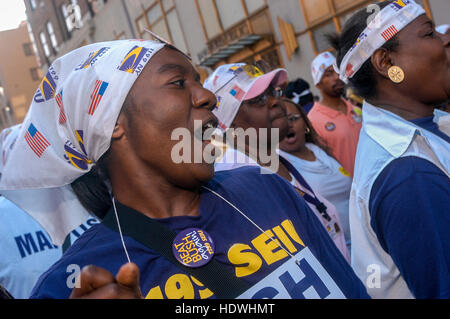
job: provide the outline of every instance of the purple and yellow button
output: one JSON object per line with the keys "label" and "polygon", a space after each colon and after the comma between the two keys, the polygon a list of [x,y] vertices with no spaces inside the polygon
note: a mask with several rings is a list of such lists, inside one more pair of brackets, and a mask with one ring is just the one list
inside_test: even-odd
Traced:
{"label": "purple and yellow button", "polygon": [[178,233],[173,242],[172,247],[173,254],[177,261],[187,267],[193,268],[202,267],[212,260],[214,254],[215,248],[213,240],[207,232],[197,228],[189,228]]}

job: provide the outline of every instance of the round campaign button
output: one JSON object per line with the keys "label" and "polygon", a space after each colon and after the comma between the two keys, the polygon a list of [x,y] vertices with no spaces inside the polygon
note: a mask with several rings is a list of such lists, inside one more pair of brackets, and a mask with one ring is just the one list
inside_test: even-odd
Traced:
{"label": "round campaign button", "polygon": [[336,125],[332,122],[327,122],[325,125],[325,129],[328,131],[333,131],[336,127]]}
{"label": "round campaign button", "polygon": [[173,242],[172,247],[172,251],[175,258],[182,264],[187,267],[195,268],[203,266],[212,260],[215,248],[213,241],[210,236],[206,231],[196,228],[189,228],[178,233]]}

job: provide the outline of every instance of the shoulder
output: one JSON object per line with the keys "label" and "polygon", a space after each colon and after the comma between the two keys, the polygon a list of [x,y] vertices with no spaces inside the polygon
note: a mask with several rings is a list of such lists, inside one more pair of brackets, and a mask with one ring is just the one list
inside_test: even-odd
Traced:
{"label": "shoulder", "polygon": [[361,130],[356,152],[353,184],[359,188],[363,189],[370,188],[374,181],[382,170],[392,161],[394,160],[393,156],[383,147],[368,135],[365,130]]}
{"label": "shoulder", "polygon": [[324,109],[323,111],[324,106],[318,102],[316,102],[308,113],[307,117],[312,121],[317,121],[324,120]]}
{"label": "shoulder", "polygon": [[[445,173],[431,162],[425,159],[413,156],[408,156],[393,160],[388,165],[387,164],[374,181],[370,194],[370,200],[369,204],[370,210],[372,216],[383,207],[383,211],[387,209],[386,204],[390,207],[401,205],[401,207],[409,207],[419,205],[424,207],[430,204],[429,208],[436,207],[447,204],[450,193],[450,180]],[[397,200],[391,202],[392,198]]]}
{"label": "shoulder", "polygon": [[216,172],[214,178],[209,184],[216,185],[220,184],[223,187],[229,189],[237,189],[241,190],[244,189],[251,190],[256,187],[264,189],[275,186],[287,187],[291,188],[289,183],[281,177],[265,168],[257,166],[244,166],[242,167],[225,171]]}
{"label": "shoulder", "polygon": [[[402,184],[412,180],[416,180],[424,186],[430,178],[437,177],[445,177],[443,180],[449,181],[445,173],[430,161],[416,156],[407,156],[392,160],[391,162],[384,167],[375,180],[372,191],[375,192],[379,189],[383,188],[387,191],[396,189]],[[414,186],[409,183],[408,187]]]}
{"label": "shoulder", "polygon": [[329,156],[322,148],[315,144],[311,143],[306,143],[305,146],[313,152],[316,157],[322,160],[331,160],[335,161],[333,157]]}
{"label": "shoulder", "polygon": [[247,205],[255,205],[259,207],[265,203],[269,206],[291,205],[295,202],[297,206],[300,197],[291,184],[283,178],[267,169],[259,167],[247,166],[232,170],[217,172],[214,179],[206,186],[240,203]]}
{"label": "shoulder", "polygon": [[2,238],[2,242],[5,242],[5,238],[9,238],[11,241],[13,237],[18,236],[29,233],[34,233],[37,231],[43,231],[43,229],[39,223],[28,214],[17,206],[14,203],[3,197],[0,197],[0,238]]}
{"label": "shoulder", "polygon": [[15,214],[26,214],[26,213],[11,201],[6,198],[2,196],[0,196],[0,216],[6,216],[4,217],[10,216],[15,217]]}

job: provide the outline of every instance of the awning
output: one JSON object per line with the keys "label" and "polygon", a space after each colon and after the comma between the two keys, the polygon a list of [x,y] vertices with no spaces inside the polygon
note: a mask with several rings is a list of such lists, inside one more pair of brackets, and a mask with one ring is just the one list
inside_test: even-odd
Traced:
{"label": "awning", "polygon": [[252,34],[244,37],[238,40],[233,42],[213,53],[204,57],[204,58],[200,60],[200,65],[205,66],[212,66],[221,60],[226,58],[248,46],[253,44],[261,39],[262,35]]}

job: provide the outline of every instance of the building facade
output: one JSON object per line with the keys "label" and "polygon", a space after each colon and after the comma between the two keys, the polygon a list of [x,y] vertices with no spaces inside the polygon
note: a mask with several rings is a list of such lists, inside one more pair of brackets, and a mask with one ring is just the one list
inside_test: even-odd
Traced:
{"label": "building facade", "polygon": [[41,80],[42,76],[32,45],[29,35],[26,22],[22,22],[17,29],[13,29],[0,32],[0,128],[2,129],[21,122],[24,118],[28,109],[31,100]]}
{"label": "building facade", "polygon": [[[149,29],[171,42],[191,56],[194,63],[204,67],[202,70],[211,70],[224,63],[241,62],[254,62],[263,58],[271,67],[286,67],[291,80],[300,76],[311,83],[310,63],[317,54],[325,50],[330,49],[324,35],[334,31],[339,32],[350,15],[360,8],[374,2],[370,0],[108,0],[25,0],[29,20],[39,53],[40,59],[45,67],[54,58],[77,47],[88,43],[123,38],[152,38],[144,29]],[[450,23],[450,0],[415,0],[423,5],[428,15],[438,24]],[[71,16],[67,15],[69,5],[80,7]],[[80,21],[78,26],[71,26],[70,21]]]}
{"label": "building facade", "polygon": [[135,38],[134,29],[127,14],[126,0],[23,0],[25,4],[28,23],[30,27],[30,32],[33,39],[42,70],[44,74],[53,61],[58,57],[77,48],[90,43],[129,38]]}

